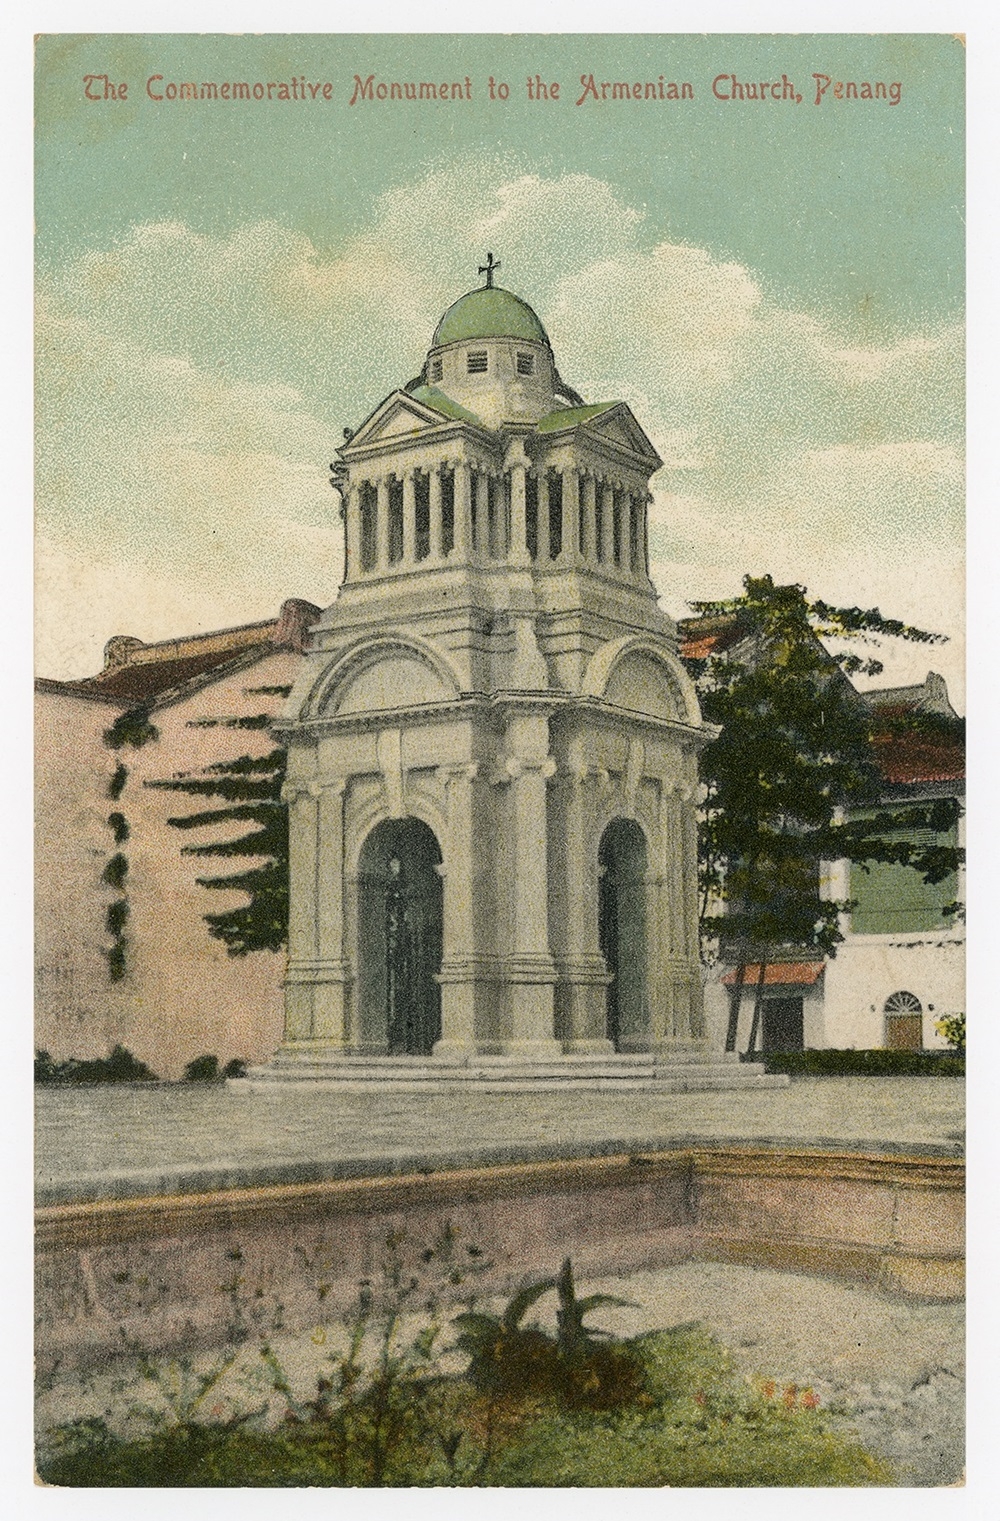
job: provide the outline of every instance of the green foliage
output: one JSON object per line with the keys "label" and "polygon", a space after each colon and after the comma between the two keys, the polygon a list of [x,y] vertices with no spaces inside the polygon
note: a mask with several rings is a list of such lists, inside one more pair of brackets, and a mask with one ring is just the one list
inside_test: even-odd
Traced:
{"label": "green foliage", "polygon": [[[602,1306],[625,1306],[630,1302],[602,1294],[577,1298],[570,1259],[565,1259],[558,1277],[532,1281],[517,1291],[499,1316],[470,1310],[454,1318],[460,1334],[455,1345],[471,1357],[467,1376],[477,1389],[502,1397],[521,1395],[556,1398],[569,1407],[609,1408],[639,1394],[641,1387],[640,1367],[624,1346],[603,1344],[612,1341],[608,1333],[585,1326],[585,1317]],[[529,1308],[550,1290],[556,1290],[559,1304],[554,1338],[536,1325],[523,1327],[521,1323]]]}
{"label": "green foliage", "polygon": [[39,1050],[35,1057],[35,1082],[48,1084],[63,1083],[82,1084],[149,1081],[157,1081],[156,1074],[122,1045],[116,1044],[108,1058],[81,1060],[72,1058],[62,1063],[55,1063],[47,1051]]}
{"label": "green foliage", "polygon": [[127,900],[120,897],[107,906],[105,919],[108,932],[120,940],[125,926],[130,915],[130,907]]}
{"label": "green foliage", "polygon": [[948,1043],[950,1047],[964,1059],[966,1047],[966,1017],[964,1012],[958,1014],[945,1016],[935,1022],[935,1029]]}
{"label": "green foliage", "polygon": [[194,1059],[185,1066],[183,1081],[190,1082],[221,1082],[226,1079],[243,1077],[246,1073],[246,1062],[238,1058],[231,1059],[225,1067],[220,1069],[219,1060],[214,1054],[204,1054]]}
{"label": "green foliage", "polygon": [[114,888],[119,889],[123,887],[128,871],[128,860],[121,852],[117,852],[108,861],[102,874],[102,882]]}
{"label": "green foliage", "polygon": [[[147,782],[148,786],[181,792],[190,796],[219,799],[224,805],[170,818],[168,823],[179,830],[214,829],[245,823],[255,827],[234,837],[215,838],[182,847],[185,855],[256,860],[260,863],[232,873],[195,879],[202,888],[244,893],[248,900],[237,908],[204,915],[210,934],[224,943],[230,955],[241,956],[259,950],[280,951],[287,942],[288,906],[288,815],[281,794],[285,776],[286,751],[281,746],[262,756],[244,756],[210,766],[197,775]],[[266,727],[271,717],[262,714],[250,727]]]}
{"label": "green foliage", "polygon": [[125,745],[138,749],[148,743],[158,739],[159,732],[150,720],[150,707],[146,704],[139,704],[121,713],[103,735],[104,742],[110,749],[119,749]]}
{"label": "green foliage", "polygon": [[128,840],[130,832],[128,823],[123,813],[116,811],[109,814],[107,822],[112,832],[115,843],[119,845],[124,843]]}
{"label": "green foliage", "polygon": [[113,984],[123,980],[126,975],[127,969],[125,944],[124,939],[119,939],[109,948],[104,951],[105,958],[107,962],[109,971],[109,979]]}
{"label": "green foliage", "polygon": [[[124,931],[131,909],[124,892],[129,863],[124,854],[118,850],[108,861],[102,874],[102,882],[122,892],[122,897],[107,908],[104,923],[114,943],[103,951],[108,966],[109,979],[113,984],[122,981],[127,974],[127,942]],[[159,732],[149,719],[150,708],[148,704],[140,704],[121,713],[103,735],[105,746],[116,751],[127,745],[137,749],[159,738]],[[128,777],[128,769],[119,758],[107,788],[110,800],[118,801],[123,791]],[[113,811],[107,821],[116,845],[120,845],[128,839],[130,831],[126,816],[120,811]]]}
{"label": "green foliage", "polygon": [[[847,680],[846,670],[875,671],[879,663],[827,651],[820,637],[890,637],[929,642],[939,637],[883,617],[878,610],[840,609],[809,599],[802,585],[776,586],[771,577],[747,577],[742,597],[723,602],[696,604],[697,611],[732,617],[741,637],[724,652],[692,664],[704,715],[722,731],[702,752],[701,773],[705,796],[699,842],[702,928],[708,942],[720,941],[727,959],[766,961],[784,948],[833,956],[843,936],[838,919],[852,904],[820,896],[820,862],[845,858],[858,863],[882,862],[913,866],[930,882],[944,881],[957,867],[962,852],[925,835],[954,829],[958,807],[953,799],[887,809],[873,742],[871,713]],[[735,1018],[731,1015],[728,1047],[735,1043]]]}
{"label": "green foliage", "polygon": [[286,1419],[278,1429],[260,1429],[256,1410],[206,1422],[203,1405],[228,1365],[223,1358],[184,1386],[152,1433],[132,1439],[114,1434],[101,1419],[73,1422],[51,1436],[38,1467],[46,1483],[87,1487],[409,1487],[626,1487],[879,1486],[894,1482],[890,1469],[852,1440],[833,1431],[807,1391],[755,1388],[733,1373],[724,1350],[696,1326],[639,1337],[625,1345],[643,1373],[647,1393],[643,1403],[630,1399],[612,1410],[566,1409],[554,1400],[524,1398],[505,1404],[476,1392],[463,1377],[438,1375],[424,1352],[429,1340],[418,1332],[367,1370],[361,1351],[369,1310],[351,1319],[348,1349],[319,1383],[314,1400],[298,1401],[283,1368],[264,1350],[274,1389],[286,1403]]}
{"label": "green foliage", "polygon": [[[387,1237],[378,1281],[365,1279],[339,1327],[338,1349],[329,1354],[313,1387],[301,1392],[246,1305],[241,1251],[228,1251],[235,1273],[221,1288],[232,1303],[231,1345],[207,1358],[140,1365],[155,1405],[130,1404],[123,1423],[113,1412],[68,1423],[43,1436],[37,1467],[49,1485],[92,1487],[348,1487],[881,1485],[894,1482],[889,1469],[849,1438],[832,1431],[812,1391],[748,1381],[733,1371],[728,1354],[695,1323],[622,1341],[597,1341],[584,1320],[594,1307],[622,1302],[606,1296],[577,1297],[568,1261],[556,1278],[536,1279],[517,1292],[500,1315],[472,1321],[474,1298],[453,1323],[481,1349],[493,1334],[522,1334],[524,1316],[545,1292],[558,1291],[560,1319],[556,1336],[547,1336],[551,1364],[578,1371],[598,1352],[615,1354],[635,1375],[590,1403],[567,1378],[542,1387],[485,1388],[474,1374],[476,1349],[466,1374],[440,1361],[444,1298],[468,1288],[487,1266],[480,1251],[447,1226],[433,1246],[418,1253],[401,1231]],[[325,1263],[319,1252],[307,1265],[317,1273],[315,1289],[323,1299]]]}
{"label": "green foliage", "polygon": [[188,1082],[212,1082],[221,1080],[218,1058],[211,1054],[206,1054],[194,1059],[185,1066],[184,1073],[184,1080]]}
{"label": "green foliage", "polygon": [[767,1054],[763,1058],[768,1072],[815,1076],[828,1075],[965,1077],[964,1055],[958,1056],[943,1052],[895,1050],[878,1048],[865,1050],[827,1048]]}
{"label": "green foliage", "polygon": [[205,718],[189,721],[189,727],[202,728],[211,728],[220,727],[256,731],[268,730],[273,721],[272,715],[267,714],[220,718]]}

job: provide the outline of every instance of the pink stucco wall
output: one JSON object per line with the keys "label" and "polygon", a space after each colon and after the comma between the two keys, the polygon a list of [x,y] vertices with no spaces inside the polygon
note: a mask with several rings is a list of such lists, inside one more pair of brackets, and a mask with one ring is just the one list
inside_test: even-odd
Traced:
{"label": "pink stucco wall", "polygon": [[[218,801],[148,788],[142,784],[245,754],[265,754],[274,744],[268,732],[192,726],[199,720],[277,712],[282,698],[253,692],[253,688],[291,684],[300,656],[279,650],[152,713],[160,738],[139,749],[110,750],[101,739],[119,709],[61,693],[40,692],[37,701],[36,908],[37,936],[37,1043],[55,1058],[104,1056],[119,1041],[163,1078],[177,1078],[192,1058],[210,1052],[223,1063],[236,1056],[255,1061],[269,1058],[281,1040],[284,955],[260,952],[234,959],[208,933],[202,915],[238,905],[241,897],[198,887],[195,878],[243,869],[248,860],[184,856],[181,847],[210,837],[203,831],[180,831],[167,825],[168,817],[218,805]],[[118,895],[100,881],[106,863],[119,847],[128,858],[127,976],[112,984],[103,950],[112,943],[104,924],[107,905]],[[120,756],[130,774],[118,802],[109,799],[107,788]],[[106,819],[115,809],[126,816],[131,834],[118,848]]]}

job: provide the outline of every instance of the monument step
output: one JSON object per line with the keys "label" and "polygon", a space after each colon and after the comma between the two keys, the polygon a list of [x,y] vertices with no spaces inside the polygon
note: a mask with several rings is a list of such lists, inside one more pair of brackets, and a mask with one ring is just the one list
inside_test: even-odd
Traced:
{"label": "monument step", "polygon": [[697,1060],[686,1052],[679,1061],[651,1054],[568,1057],[533,1063],[513,1057],[479,1057],[460,1064],[419,1057],[365,1057],[285,1051],[270,1065],[251,1068],[245,1078],[233,1080],[260,1089],[297,1082],[339,1090],[447,1091],[462,1087],[485,1092],[580,1091],[696,1091],[783,1087],[789,1082],[785,1075],[767,1075],[762,1065],[721,1060]]}

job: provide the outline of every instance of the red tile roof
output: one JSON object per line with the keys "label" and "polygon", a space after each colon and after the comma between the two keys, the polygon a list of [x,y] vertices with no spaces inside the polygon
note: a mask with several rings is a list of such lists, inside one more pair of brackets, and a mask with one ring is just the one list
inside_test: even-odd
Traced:
{"label": "red tile roof", "polygon": [[[824,970],[824,961],[812,962],[779,962],[765,965],[764,982],[765,986],[783,985],[813,985]],[[751,987],[760,980],[760,964],[747,964],[744,971],[744,986]],[[737,971],[733,970],[723,976],[722,983],[726,986],[733,986],[737,979]]]}
{"label": "red tile roof", "polygon": [[965,777],[965,761],[964,746],[960,738],[915,733],[878,735],[873,740],[878,767],[886,781],[894,785],[960,781]]}
{"label": "red tile roof", "polygon": [[157,697],[238,661],[253,660],[275,649],[302,650],[308,629],[319,619],[320,609],[298,598],[285,601],[277,618],[258,623],[148,644],[128,636],[116,635],[105,645],[105,668],[90,678],[61,682],[42,679],[36,685],[39,690],[91,698],[125,706],[153,702]]}

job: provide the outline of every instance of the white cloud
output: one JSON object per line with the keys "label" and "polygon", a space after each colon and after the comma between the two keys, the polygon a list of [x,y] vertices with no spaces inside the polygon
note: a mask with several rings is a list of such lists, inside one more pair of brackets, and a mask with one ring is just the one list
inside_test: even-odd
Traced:
{"label": "white cloud", "polygon": [[644,215],[596,177],[526,173],[520,165],[463,160],[380,198],[367,224],[339,248],[323,251],[301,234],[267,221],[211,238],[176,222],[140,227],[118,247],[92,252],[43,277],[39,350],[39,511],[42,528],[63,559],[43,584],[42,621],[53,619],[74,559],[93,565],[86,582],[96,590],[73,617],[89,649],[108,636],[109,604],[96,591],[104,562],[145,576],[143,598],[169,583],[162,606],[181,610],[227,606],[201,627],[267,615],[285,594],[331,600],[340,574],[340,534],[325,468],[345,424],[356,425],[388,391],[417,372],[440,312],[470,285],[487,246],[504,262],[502,281],[531,301],[548,328],[563,376],[591,399],[627,399],[666,461],[654,483],[653,550],[671,595],[732,592],[746,569],[795,576],[826,596],[841,561],[871,572],[873,595],[891,613],[911,568],[960,563],[962,334],[956,329],[888,333],[846,328],[776,303],[752,270],[699,248],[646,238]]}

